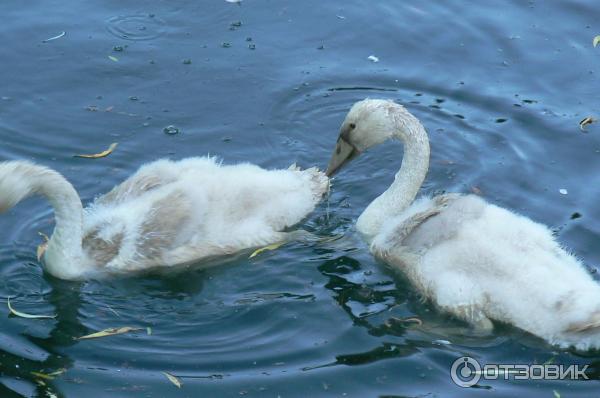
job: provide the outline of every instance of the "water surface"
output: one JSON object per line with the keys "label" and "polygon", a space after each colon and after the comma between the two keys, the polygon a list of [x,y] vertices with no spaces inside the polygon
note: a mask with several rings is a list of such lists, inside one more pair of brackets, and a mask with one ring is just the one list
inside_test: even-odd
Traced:
{"label": "water surface", "polygon": [[[577,123],[586,116],[598,116],[598,66],[600,50],[592,48],[592,38],[599,33],[598,8],[594,1],[404,2],[245,0],[241,6],[217,0],[140,3],[129,1],[83,2],[65,1],[2,2],[0,58],[0,159],[30,159],[58,170],[72,182],[86,203],[130,175],[143,163],[163,157],[179,158],[208,154],[221,156],[227,164],[246,161],[269,167],[326,165],[341,121],[352,103],[368,96],[399,101],[422,120],[431,135],[432,167],[422,193],[446,191],[477,192],[490,201],[515,210],[557,229],[558,237],[595,271],[600,260],[599,184],[600,140],[596,124],[583,133]],[[7,309],[0,309],[0,397],[73,397],[261,396],[275,397],[431,397],[511,396],[552,397],[592,396],[598,392],[600,354],[559,350],[517,329],[500,325],[492,336],[478,336],[421,301],[407,282],[373,259],[352,226],[363,208],[389,185],[401,161],[401,145],[385,145],[356,161],[336,178],[331,196],[301,226],[322,236],[346,235],[340,240],[315,245],[292,244],[250,260],[244,254],[222,266],[175,275],[148,275],[100,282],[68,283],[44,274],[34,256],[39,232],[52,232],[52,211],[43,200],[30,199],[0,217],[0,303],[10,296],[20,311],[58,314],[56,320],[32,320],[9,317]],[[448,372],[452,361],[467,354],[485,363],[540,363],[589,364],[591,381],[484,381],[477,388],[463,389],[453,385]],[[115,326],[141,327],[140,332],[97,340],[75,341],[72,337]],[[73,159],[72,154],[97,152],[118,141],[119,148],[106,159]],[[424,327],[385,322],[392,317],[419,317]],[[51,372],[63,368],[68,370],[53,380],[41,380],[30,372]],[[176,374],[185,385],[179,391],[161,372]],[[178,135],[163,134],[169,124],[181,129]]]}

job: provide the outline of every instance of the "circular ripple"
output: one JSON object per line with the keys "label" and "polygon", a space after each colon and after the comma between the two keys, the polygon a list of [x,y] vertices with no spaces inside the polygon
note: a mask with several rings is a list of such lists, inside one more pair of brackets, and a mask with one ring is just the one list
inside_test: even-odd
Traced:
{"label": "circular ripple", "polygon": [[110,18],[107,22],[107,31],[113,35],[121,39],[136,41],[149,40],[154,39],[164,34],[165,30],[166,22],[152,14],[143,14],[139,15],[118,16]]}

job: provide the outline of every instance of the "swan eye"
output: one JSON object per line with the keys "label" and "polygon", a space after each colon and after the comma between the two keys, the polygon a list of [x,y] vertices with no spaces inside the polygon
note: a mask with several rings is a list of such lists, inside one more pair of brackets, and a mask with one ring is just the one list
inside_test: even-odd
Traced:
{"label": "swan eye", "polygon": [[352,128],[352,130],[356,128],[356,124],[354,123],[350,123],[349,126],[351,130]]}

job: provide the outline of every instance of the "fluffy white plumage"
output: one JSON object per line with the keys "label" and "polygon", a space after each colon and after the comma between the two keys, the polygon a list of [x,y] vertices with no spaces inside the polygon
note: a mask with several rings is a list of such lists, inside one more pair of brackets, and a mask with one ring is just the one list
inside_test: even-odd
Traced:
{"label": "fluffy white plumage", "polygon": [[283,230],[299,222],[312,211],[328,188],[328,178],[315,168],[300,170],[294,166],[283,170],[266,170],[252,164],[222,165],[207,156],[178,161],[160,160],[142,166],[135,174],[106,194],[97,198],[89,207],[83,209],[78,194],[69,182],[56,171],[25,161],[0,162],[0,212],[8,209],[26,197],[35,194],[44,195],[51,203],[55,212],[56,226],[44,256],[45,269],[54,276],[64,279],[81,279],[184,264],[286,240],[289,235]]}
{"label": "fluffy white plumage", "polygon": [[398,104],[383,100],[364,100],[354,105],[342,124],[341,133],[329,166],[328,176],[369,147],[393,138],[403,140],[405,149],[401,168],[390,188],[369,205],[357,221],[357,228],[366,238],[374,255],[405,274],[418,290],[439,308],[480,329],[491,331],[493,327],[491,320],[512,324],[561,347],[573,347],[580,349],[600,348],[600,287],[581,263],[558,244],[548,228],[527,218],[486,202],[475,195],[450,194],[414,200],[427,172],[429,163],[429,146],[426,131],[415,117]]}

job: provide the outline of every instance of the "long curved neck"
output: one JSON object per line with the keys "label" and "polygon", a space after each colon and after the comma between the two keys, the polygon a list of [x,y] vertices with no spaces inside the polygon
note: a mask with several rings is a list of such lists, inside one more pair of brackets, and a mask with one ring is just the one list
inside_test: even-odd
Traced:
{"label": "long curved neck", "polygon": [[31,193],[45,196],[53,207],[55,215],[55,228],[44,256],[45,269],[54,276],[64,279],[75,279],[81,274],[83,266],[82,262],[83,208],[79,197],[73,186],[59,173],[43,167],[32,166],[28,174]]}
{"label": "long curved neck", "polygon": [[387,190],[373,201],[365,210],[357,221],[357,228],[369,242],[379,233],[384,222],[398,215],[410,205],[414,200],[426,176],[429,165],[430,148],[426,131],[419,121],[413,115],[406,114],[396,118],[395,129],[392,134],[392,138],[402,140],[404,147],[404,152],[401,167],[395,176],[395,180]]}

